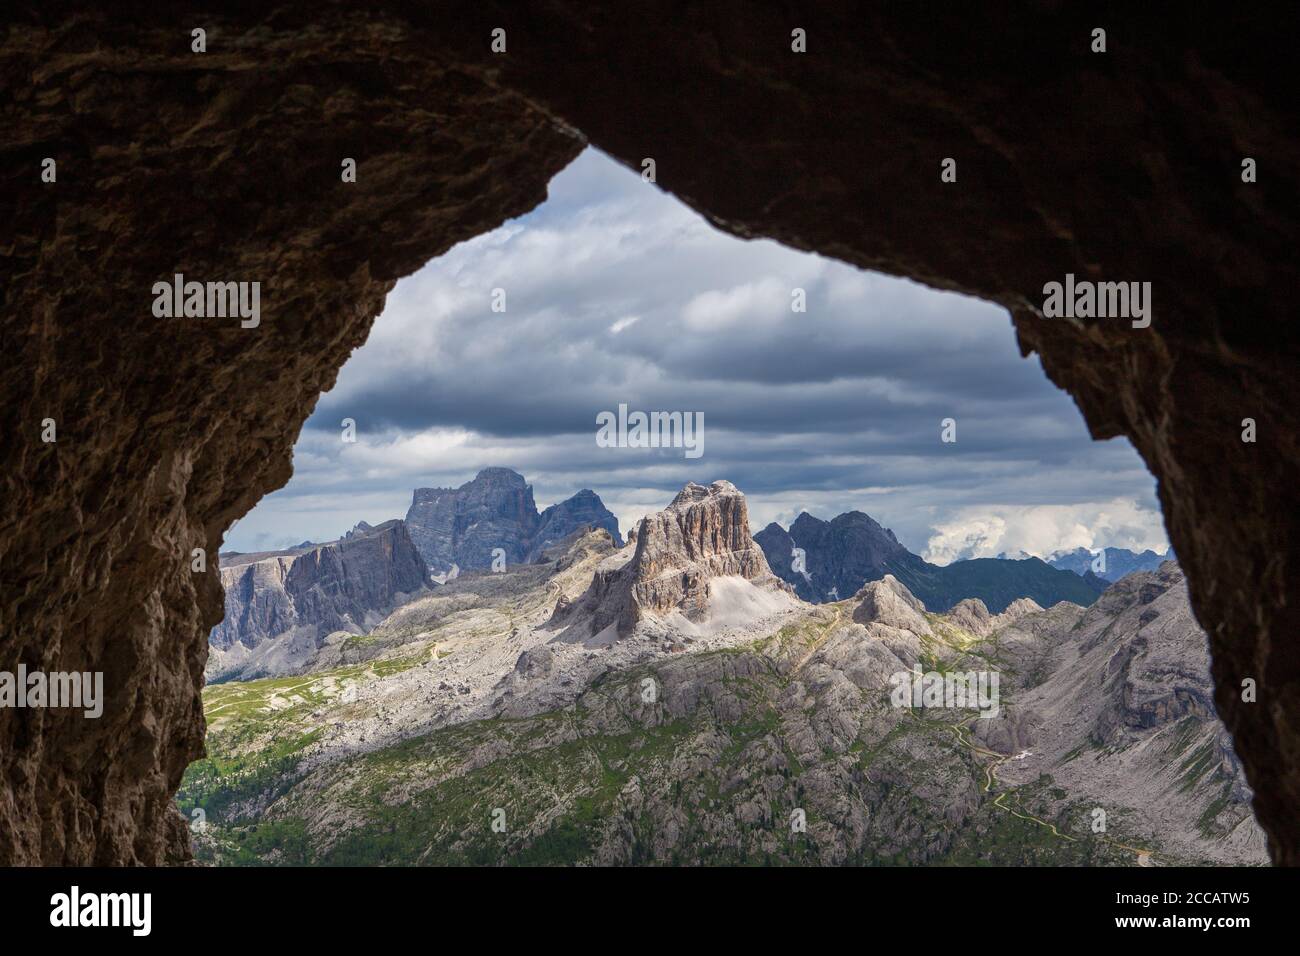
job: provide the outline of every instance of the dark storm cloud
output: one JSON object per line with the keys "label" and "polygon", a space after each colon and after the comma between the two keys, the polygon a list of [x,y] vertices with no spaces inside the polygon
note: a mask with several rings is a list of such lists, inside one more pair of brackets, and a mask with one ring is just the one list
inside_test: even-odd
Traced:
{"label": "dark storm cloud", "polygon": [[[1008,315],[996,306],[860,270],[764,241],[746,242],[719,233],[688,209],[590,149],[553,182],[549,201],[532,214],[459,246],[396,287],[367,344],[344,366],[335,389],[323,397],[296,449],[296,478],[243,521],[232,539],[246,547],[334,536],[355,521],[402,514],[414,485],[460,484],[485,465],[513,466],[533,482],[541,505],[588,486],[597,490],[627,527],[639,514],[661,507],[684,481],[729,478],[748,493],[756,524],[793,518],[802,507],[826,517],[854,507],[872,512],[918,552],[931,545],[936,558],[1004,550],[1163,542],[1151,479],[1127,443],[1092,443],[1072,402],[1046,380],[1035,358],[1020,358]],[[705,455],[686,461],[679,450],[599,448],[594,441],[596,414],[619,406],[704,413]],[[356,419],[360,441],[346,446],[338,438],[342,418]],[[957,420],[958,443],[940,442],[941,420]],[[494,288],[506,292],[506,312],[491,311]],[[794,289],[804,290],[807,312],[791,311]]]}

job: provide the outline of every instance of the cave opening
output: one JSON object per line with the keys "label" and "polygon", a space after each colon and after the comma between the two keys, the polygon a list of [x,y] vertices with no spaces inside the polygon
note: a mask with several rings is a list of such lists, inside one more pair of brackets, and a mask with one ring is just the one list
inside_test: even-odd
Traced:
{"label": "cave opening", "polygon": [[[1025,776],[1008,792],[1030,800],[1041,751],[1067,755],[1122,740],[1106,707],[1162,711],[1146,728],[1153,739],[1178,724],[1180,747],[1141,767],[1106,766],[1077,776],[1059,814],[1091,812],[1117,772],[1136,781],[1116,820],[1149,804],[1204,830],[1205,861],[1262,863],[1264,838],[1249,812],[1249,789],[1214,712],[1206,647],[1171,557],[1151,476],[1127,440],[1093,441],[1071,401],[1018,352],[1004,308],[761,241],[735,239],[593,148],[553,179],[548,200],[529,214],[461,244],[396,285],[370,333],[308,419],[295,447],[295,476],[238,522],[221,551],[227,618],[213,631],[207,675],[208,756],[191,766],[178,794],[182,813],[203,823],[194,840],[203,861],[410,863],[444,851],[427,831],[401,820],[402,839],[369,856],[370,824],[322,839],[316,814],[330,807],[294,765],[348,767],[358,748],[375,757],[413,746],[452,747],[445,734],[505,715],[529,721],[582,698],[582,666],[555,663],[575,643],[592,657],[630,639],[621,627],[575,636],[569,617],[588,595],[558,568],[588,560],[582,527],[604,528],[625,556],[673,496],[721,479],[743,492],[751,534],[772,570],[806,606],[847,607],[867,627],[903,625],[854,603],[888,601],[869,586],[886,574],[924,614],[906,625],[953,642],[898,669],[880,689],[929,715],[976,709],[978,737],[962,722],[956,738]],[[1065,618],[1075,632],[1132,631],[1104,652],[1138,659],[1120,675],[1118,700],[1097,699],[1067,672],[1097,667],[1095,659],[1034,661],[1055,683],[1010,682],[1016,697],[1073,697],[1079,713],[1066,716],[1012,703],[1017,729],[988,732],[978,725],[999,715],[999,668],[1014,666],[991,649],[1037,628],[1066,641]],[[654,660],[762,639],[777,600],[726,579],[714,582],[710,610],[648,653]],[[1196,680],[1154,692],[1144,629],[1163,614],[1163,653],[1178,657]],[[1186,751],[1214,752],[1179,806],[1155,796]],[[1159,843],[1139,826],[1109,846],[1141,845],[1140,861],[1196,858],[1193,838]],[[1089,734],[1028,733],[1023,724],[1088,719]],[[956,673],[939,663],[948,652],[968,666],[999,659],[993,669]],[[530,859],[549,837],[538,831],[511,852]],[[274,767],[277,796],[268,804],[253,791]],[[690,568],[677,585],[690,592],[700,573]],[[514,609],[503,619],[501,590]]]}

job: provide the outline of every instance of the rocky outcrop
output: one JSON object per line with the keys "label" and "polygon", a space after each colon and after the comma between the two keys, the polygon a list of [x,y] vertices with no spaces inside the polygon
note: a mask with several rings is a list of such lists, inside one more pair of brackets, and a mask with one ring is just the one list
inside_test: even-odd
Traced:
{"label": "rocky outcrop", "polygon": [[1262,836],[1248,812],[1251,795],[1241,763],[1215,710],[1206,636],[1192,616],[1182,570],[1172,561],[1153,572],[1134,572],[1109,588],[1095,604],[1043,631],[1040,626],[1056,613],[1030,614],[1000,630],[998,646],[1029,685],[1016,694],[1006,722],[990,722],[975,729],[986,744],[1003,751],[1030,750],[1028,758],[1007,766],[1006,779],[1026,781],[1039,772],[1049,771],[1060,785],[1090,794],[1100,807],[1158,805],[1174,792],[1195,809],[1188,820],[1162,820],[1162,835],[1186,843],[1206,839],[1222,840],[1228,852],[1244,856],[1261,852]]}
{"label": "rocky outcrop", "polygon": [[900,630],[908,631],[919,636],[929,636],[933,633],[925,617],[925,606],[890,574],[882,579],[868,584],[853,597],[854,607],[852,617],[855,622],[862,624],[880,624]]}
{"label": "rocky outcrop", "polygon": [[586,527],[605,528],[621,547],[617,520],[594,492],[586,489],[538,514],[531,487],[519,473],[507,468],[494,467],[481,470],[476,477],[458,488],[416,488],[406,519],[413,540],[431,571],[444,574],[454,566],[464,571],[491,568],[496,557],[503,557],[506,564],[531,563],[541,559],[544,551]]}
{"label": "rocky outcrop", "polygon": [[210,633],[211,652],[206,673],[210,681],[237,676],[243,679],[290,672],[311,654],[326,636],[337,631],[362,634],[401,603],[431,586],[426,567],[411,541],[404,522],[395,519],[373,528],[363,522],[338,541],[283,553],[222,555],[221,575],[225,596],[226,616]]}
{"label": "rocky outcrop", "polygon": [[862,512],[854,511],[840,515],[828,522],[802,512],[787,532],[774,522],[754,536],[763,549],[773,572],[793,586],[801,598],[816,603],[841,600],[855,594],[865,583],[893,575],[932,612],[946,612],[965,599],[976,599],[997,614],[1022,597],[1047,607],[1064,600],[1087,606],[1106,588],[1106,582],[1088,573],[1081,577],[1049,566],[1038,558],[1010,559],[971,559],[937,567],[907,550],[890,531]]}
{"label": "rocky outcrop", "polygon": [[792,596],[791,588],[770,572],[762,550],[750,534],[745,496],[729,481],[714,481],[709,487],[689,482],[664,511],[642,518],[636,531],[635,546],[618,552],[600,565],[590,588],[579,600],[558,605],[552,623],[565,626],[579,621],[596,633],[613,625],[621,636],[629,633],[641,619],[677,612],[687,621],[702,622],[710,617],[717,578],[735,578],[769,592]]}
{"label": "rocky outcrop", "polygon": [[[359,22],[351,9],[285,0],[218,10],[182,1],[147,24],[89,2],[24,7],[0,40],[7,110],[0,178],[7,232],[0,403],[0,488],[9,507],[0,528],[0,668],[105,669],[108,709],[94,726],[56,714],[0,712],[0,862],[146,863],[185,858],[188,836],[169,799],[203,744],[199,696],[209,631],[223,614],[218,574],[192,571],[194,548],[216,555],[225,528],[291,475],[291,448],[307,415],[366,333],[394,282],[447,249],[537,205],[550,178],[590,142],[636,169],[651,154],[658,184],[734,235],[773,240],[1003,304],[1012,315],[1021,349],[1073,396],[1096,439],[1127,435],[1154,473],[1167,526],[1213,649],[1217,706],[1235,737],[1277,862],[1300,864],[1300,651],[1300,512],[1279,507],[1300,483],[1300,408],[1286,399],[1300,374],[1291,292],[1299,282],[1300,201],[1283,171],[1300,165],[1290,88],[1291,38],[1270,13],[1243,5],[1172,17],[1153,4],[1108,11],[1109,53],[1090,53],[1091,10],[1047,1],[1020,6],[822,4],[799,15],[809,53],[789,53],[791,16],[773,6],[737,16],[727,7],[545,5],[526,18],[496,3],[452,4],[438,10],[377,0]],[[152,321],[147,290],[179,269],[202,278],[263,282],[261,328],[219,320]],[[1154,322],[1143,330],[1122,321],[1043,318],[1042,287],[1067,275],[1153,283]],[[508,24],[509,55],[492,55],[486,37]],[[207,52],[191,51],[188,24],[206,26]],[[959,182],[940,182],[942,158],[959,161]],[[357,158],[357,182],[340,182],[340,162]],[[57,182],[40,181],[45,158],[57,160]],[[45,418],[57,422],[58,442],[40,441]],[[621,67],[590,82],[616,49]],[[1257,681],[1258,700],[1241,700],[1242,680]],[[988,56],[1014,39],[1017,56]]]}

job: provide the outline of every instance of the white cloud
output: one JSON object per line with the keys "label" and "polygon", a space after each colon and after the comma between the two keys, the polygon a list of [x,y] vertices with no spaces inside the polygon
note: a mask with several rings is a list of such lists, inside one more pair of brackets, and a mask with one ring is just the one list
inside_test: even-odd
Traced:
{"label": "white cloud", "polygon": [[1160,513],[1141,506],[1133,499],[1116,499],[1107,502],[1025,507],[999,506],[991,509],[965,508],[936,525],[923,556],[934,563],[943,564],[966,558],[994,557],[1003,552],[1011,553],[1022,552],[1045,559],[1057,551],[1082,547],[1095,550],[1105,547],[1116,547],[1139,551],[1147,549],[1163,552],[1169,546]]}

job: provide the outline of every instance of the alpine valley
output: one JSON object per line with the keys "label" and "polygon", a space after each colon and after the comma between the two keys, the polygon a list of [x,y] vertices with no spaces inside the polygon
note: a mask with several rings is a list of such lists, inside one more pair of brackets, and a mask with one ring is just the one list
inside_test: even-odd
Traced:
{"label": "alpine valley", "polygon": [[[1206,637],[1192,617],[1182,572],[1172,559],[1105,581],[1080,554],[1060,561],[983,559],[930,566],[860,511],[751,532],[745,495],[727,481],[689,485],[622,540],[616,518],[589,489],[540,512],[523,477],[495,467],[456,489],[418,489],[405,519],[358,527],[337,541],[263,554],[221,556],[228,615],[210,637],[207,756],[187,770],[177,801],[194,826],[197,859],[215,864],[740,864],[1263,865],[1268,859],[1238,761],[1213,706]],[[957,687],[966,676],[996,677],[997,708],[981,710],[944,700],[900,701],[891,690],[917,674]]]}

